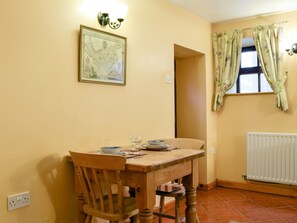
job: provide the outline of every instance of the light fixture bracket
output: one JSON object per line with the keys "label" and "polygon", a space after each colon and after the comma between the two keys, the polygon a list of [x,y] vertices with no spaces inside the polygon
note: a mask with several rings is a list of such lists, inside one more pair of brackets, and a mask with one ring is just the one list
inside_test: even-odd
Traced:
{"label": "light fixture bracket", "polygon": [[101,26],[105,26],[110,23],[109,14],[107,13],[103,13],[99,12],[97,16],[98,21]]}
{"label": "light fixture bracket", "polygon": [[286,49],[286,50],[288,54],[288,55],[293,56],[291,55],[297,54],[297,43],[294,43],[291,47],[290,49]]}

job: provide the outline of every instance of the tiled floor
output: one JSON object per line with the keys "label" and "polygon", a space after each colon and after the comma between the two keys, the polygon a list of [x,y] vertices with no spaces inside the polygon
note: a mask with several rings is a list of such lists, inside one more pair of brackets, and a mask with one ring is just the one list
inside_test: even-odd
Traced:
{"label": "tiled floor", "polygon": [[[231,221],[249,223],[297,223],[297,198],[294,198],[267,194],[240,190],[223,188],[218,187],[209,191],[199,191],[197,198],[197,210],[200,222],[201,223],[228,223]],[[163,218],[163,223],[175,222],[172,220]],[[183,216],[185,207],[184,201],[181,202]],[[174,213],[172,207],[169,211],[171,214]],[[158,222],[156,217],[154,222]]]}

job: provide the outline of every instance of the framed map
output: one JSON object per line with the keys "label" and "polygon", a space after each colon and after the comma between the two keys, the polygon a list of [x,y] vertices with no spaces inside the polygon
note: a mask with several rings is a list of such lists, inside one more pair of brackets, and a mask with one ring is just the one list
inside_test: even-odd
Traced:
{"label": "framed map", "polygon": [[107,84],[126,85],[126,38],[84,26],[80,25],[80,47],[79,76],[79,81],[81,82],[102,83]]}

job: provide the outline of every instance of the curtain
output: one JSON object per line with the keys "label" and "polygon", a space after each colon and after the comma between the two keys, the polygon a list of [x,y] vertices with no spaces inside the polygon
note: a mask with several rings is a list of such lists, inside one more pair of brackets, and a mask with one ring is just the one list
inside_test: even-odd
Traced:
{"label": "curtain", "polygon": [[280,44],[282,36],[283,27],[280,25],[269,25],[265,26],[259,26],[254,28],[253,33],[255,45],[260,62],[263,72],[270,86],[274,92],[276,97],[276,106],[284,111],[288,111],[288,105],[285,87],[284,86],[286,79],[286,75],[283,70],[283,56],[282,52],[280,48]]}
{"label": "curtain", "polygon": [[219,111],[223,104],[223,98],[227,91],[232,88],[237,79],[239,70],[241,50],[242,48],[242,39],[243,35],[241,31],[236,30],[232,33],[228,32],[218,33],[219,32],[213,33],[213,44],[215,67],[215,90],[214,105],[213,107],[214,111]]}

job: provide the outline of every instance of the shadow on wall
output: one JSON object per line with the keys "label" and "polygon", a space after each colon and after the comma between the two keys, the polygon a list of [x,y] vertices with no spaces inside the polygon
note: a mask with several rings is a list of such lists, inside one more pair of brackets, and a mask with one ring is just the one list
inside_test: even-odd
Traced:
{"label": "shadow on wall", "polygon": [[77,217],[76,214],[77,207],[76,206],[76,199],[74,189],[73,170],[72,165],[68,161],[66,156],[62,159],[57,155],[50,155],[42,160],[38,163],[37,168],[39,175],[47,190],[53,206],[56,216],[55,223],[76,222]]}

